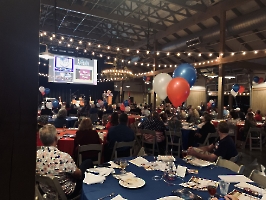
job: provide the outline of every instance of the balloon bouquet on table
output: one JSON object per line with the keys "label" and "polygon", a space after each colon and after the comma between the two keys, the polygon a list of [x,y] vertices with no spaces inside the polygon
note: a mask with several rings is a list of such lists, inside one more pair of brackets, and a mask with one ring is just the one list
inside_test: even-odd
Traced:
{"label": "balloon bouquet on table", "polygon": [[197,78],[197,73],[195,68],[191,65],[187,63],[186,63],[179,65],[174,71],[172,78],[169,74],[165,73],[161,73],[155,76],[155,77],[153,81],[153,87],[155,92],[161,100],[165,100],[167,96],[171,102],[175,107],[181,106],[183,102],[185,102],[188,97],[190,93],[190,89],[194,84]]}

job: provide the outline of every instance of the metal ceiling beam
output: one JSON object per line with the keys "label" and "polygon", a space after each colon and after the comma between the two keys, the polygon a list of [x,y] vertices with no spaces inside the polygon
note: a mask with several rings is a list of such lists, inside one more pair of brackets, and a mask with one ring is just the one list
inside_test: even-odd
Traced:
{"label": "metal ceiling beam", "polygon": [[[158,40],[173,34],[177,32],[187,28],[191,26],[206,20],[215,16],[217,16],[217,10],[230,10],[238,6],[254,0],[233,0],[235,1],[229,0],[225,0],[211,7],[207,8],[207,10],[203,13],[197,13],[188,18],[181,21],[168,27],[165,31],[160,31],[157,33],[152,37],[151,38]],[[134,45],[132,48],[139,48],[144,45],[144,40],[142,40]]]}
{"label": "metal ceiling beam", "polygon": [[161,0],[159,1],[163,2],[179,6],[185,8],[189,9],[194,11],[205,12],[207,8],[205,5],[201,4],[199,4],[192,6],[187,5],[185,0],[178,0],[180,1],[174,0]]}
{"label": "metal ceiling beam", "polygon": [[[104,19],[108,19],[112,20],[119,21],[126,23],[135,25],[148,28],[149,27],[147,22],[142,20],[138,20],[133,18],[126,18],[125,20],[124,16],[123,16],[116,14],[113,13],[109,15],[109,14],[102,10],[98,9],[89,10],[88,8],[81,5],[79,5],[75,4],[71,5],[67,2],[63,0],[57,0],[57,8],[60,8],[68,10],[75,12],[78,12],[90,15],[93,15]],[[165,26],[153,23],[150,23],[150,28],[151,28],[158,30],[162,30],[160,31],[166,30],[166,27]],[[41,0],[41,4],[52,6],[54,6],[54,1],[52,0]]]}
{"label": "metal ceiling beam", "polygon": [[[244,61],[257,59],[261,58],[265,58],[266,54],[266,51],[261,51],[256,54],[254,53],[247,53],[246,55],[238,54],[233,56],[229,56],[221,58],[214,64],[210,62],[209,65],[205,60],[205,64],[195,66],[196,69],[206,68],[209,67],[213,67],[222,64],[226,64],[231,63]],[[155,75],[156,75],[160,73],[169,73],[174,71],[174,68],[168,68],[166,69],[158,70],[152,73],[147,74],[150,76]],[[233,65],[232,67],[234,67]],[[265,68],[266,70],[266,67]]]}
{"label": "metal ceiling beam", "polygon": [[[73,32],[73,30],[69,29],[61,28],[57,33],[59,34],[71,36],[87,39],[91,41],[91,40],[95,40],[105,42],[107,43],[111,38],[106,36],[101,37],[100,35],[92,33],[88,36],[87,37],[87,33],[79,32]],[[133,42],[131,42],[119,39],[113,38],[112,37],[112,42],[117,43],[115,44],[119,44],[122,46],[129,46],[133,45]],[[52,26],[45,25],[42,27],[40,27],[40,31],[54,32],[54,27]]]}

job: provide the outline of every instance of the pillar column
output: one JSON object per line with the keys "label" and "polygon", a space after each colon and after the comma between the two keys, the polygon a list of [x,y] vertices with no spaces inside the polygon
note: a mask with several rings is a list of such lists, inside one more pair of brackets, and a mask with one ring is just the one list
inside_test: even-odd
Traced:
{"label": "pillar column", "polygon": [[0,167],[1,175],[1,199],[6,200],[10,200],[25,199],[29,200],[34,199],[35,193],[35,179],[36,157],[36,140],[37,112],[39,88],[38,78],[39,46],[39,23],[40,1],[33,0],[23,1],[11,0],[1,1],[0,12],[0,22],[1,26],[0,37],[0,50],[1,60],[0,87],[1,95],[0,102],[1,106],[0,127],[0,132],[1,138],[0,143],[1,163]]}
{"label": "pillar column", "polygon": [[[224,76],[224,68],[223,64],[220,64],[219,67],[218,84],[218,118],[221,119],[223,118],[224,96],[224,90],[223,86]],[[226,13],[225,11],[221,11],[220,16],[220,47],[219,45],[220,58],[222,58],[224,53],[225,47],[225,43],[226,25]]]}
{"label": "pillar column", "polygon": [[[154,64],[153,69],[154,73],[156,70],[157,65],[158,67],[158,57],[156,53],[158,44],[158,41],[156,40],[154,40]],[[153,91],[152,95],[153,94],[152,96],[154,97],[152,97],[153,101],[153,111],[157,110],[156,109],[156,102],[157,104],[156,99],[156,93],[154,92],[154,88]]]}

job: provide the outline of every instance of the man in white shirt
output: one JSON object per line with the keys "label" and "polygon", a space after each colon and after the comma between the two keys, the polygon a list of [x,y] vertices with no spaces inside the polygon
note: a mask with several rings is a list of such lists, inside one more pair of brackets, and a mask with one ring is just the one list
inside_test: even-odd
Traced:
{"label": "man in white shirt", "polygon": [[146,117],[150,115],[150,112],[147,108],[147,106],[144,106],[144,109],[142,111],[142,115]]}

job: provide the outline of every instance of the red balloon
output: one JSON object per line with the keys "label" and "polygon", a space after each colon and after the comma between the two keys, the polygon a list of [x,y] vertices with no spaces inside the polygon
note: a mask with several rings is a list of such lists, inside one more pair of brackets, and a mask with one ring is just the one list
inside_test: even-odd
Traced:
{"label": "red balloon", "polygon": [[210,108],[211,107],[211,103],[209,101],[207,104],[207,108]]}
{"label": "red balloon", "polygon": [[45,93],[45,92],[41,92],[41,93],[44,97]]}
{"label": "red balloon", "polygon": [[146,77],[146,81],[150,81],[150,77]]}
{"label": "red balloon", "polygon": [[188,97],[190,93],[190,86],[188,82],[183,78],[179,77],[175,78],[173,78],[169,83],[167,87],[167,94],[169,99],[175,107],[177,107],[181,105]]}
{"label": "red balloon", "polygon": [[120,110],[123,111],[125,111],[125,107],[123,103],[120,105]]}
{"label": "red balloon", "polygon": [[99,103],[103,100],[99,99],[98,102]]}
{"label": "red balloon", "polygon": [[259,83],[258,81],[259,84],[264,82],[264,80],[261,76],[259,79]]}
{"label": "red balloon", "polygon": [[245,91],[245,87],[244,86],[240,86],[238,93],[243,93]]}

